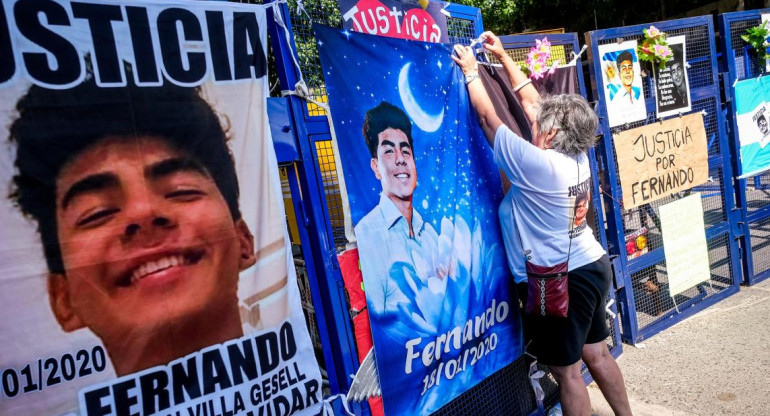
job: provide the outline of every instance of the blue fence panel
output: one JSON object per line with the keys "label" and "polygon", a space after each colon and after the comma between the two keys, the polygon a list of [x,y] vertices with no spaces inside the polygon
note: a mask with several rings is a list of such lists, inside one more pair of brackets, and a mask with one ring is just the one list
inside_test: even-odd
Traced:
{"label": "blue fence panel", "polygon": [[[666,266],[658,212],[659,207],[675,200],[676,196],[670,196],[638,208],[626,210],[622,208],[622,196],[612,136],[619,128],[610,128],[608,122],[601,68],[598,45],[640,39],[649,24],[601,30],[586,33],[586,42],[589,46],[589,58],[592,89],[598,103],[597,107],[602,133],[598,151],[606,211],[608,246],[610,253],[617,256],[616,280],[624,341],[634,344],[737,292],[741,281],[740,252],[734,233],[741,219],[740,212],[735,206],[732,177],[733,168],[730,162],[730,149],[720,102],[720,91],[713,24],[710,16],[698,17],[653,23],[670,36],[685,35],[692,108],[692,112],[704,112],[704,120],[709,146],[709,182],[692,190],[702,193],[711,275],[707,281],[672,298],[668,293]],[[622,130],[656,122],[654,89],[651,74],[643,78],[643,91],[648,111],[647,119],[626,125]],[[628,258],[624,242],[641,229],[646,229],[648,251],[635,258]]]}
{"label": "blue fence panel", "polygon": [[[357,368],[357,358],[351,324],[333,242],[333,234],[326,204],[324,177],[319,167],[314,143],[309,139],[316,129],[307,123],[308,105],[303,99],[288,96],[288,107],[291,123],[291,129],[295,138],[299,155],[294,170],[290,170],[289,181],[292,188],[292,195],[305,262],[319,336],[322,344],[323,363],[329,384],[330,393],[335,394],[349,390],[350,377]],[[295,34],[287,23],[289,34],[288,39],[282,28],[274,24],[272,13],[268,17],[268,27],[279,80],[282,90],[293,90],[300,75],[295,67],[292,51],[297,50]],[[286,4],[282,4],[277,8],[284,22],[289,22],[291,14]],[[355,409],[358,414],[361,409]]]}
{"label": "blue fence panel", "polygon": [[[749,285],[759,282],[770,276],[770,193],[770,173],[763,173],[752,178],[735,180],[737,205],[741,208],[741,228],[735,233],[742,238],[744,282]],[[763,73],[765,63],[758,60],[754,52],[740,36],[749,28],[760,25],[762,13],[770,13],[769,9],[721,14],[719,21],[721,36],[721,50],[725,60],[724,87],[728,122],[733,159],[733,168],[736,173],[740,164],[740,156],[735,115],[735,109],[733,93],[733,86],[736,81],[756,77]]]}

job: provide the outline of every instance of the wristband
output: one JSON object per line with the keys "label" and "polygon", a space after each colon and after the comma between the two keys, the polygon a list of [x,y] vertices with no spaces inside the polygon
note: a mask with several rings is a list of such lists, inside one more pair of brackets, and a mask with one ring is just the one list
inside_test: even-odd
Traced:
{"label": "wristband", "polygon": [[513,92],[515,93],[522,89],[523,88],[528,85],[532,83],[531,79],[528,78],[528,79],[522,82],[515,87],[514,86]]}
{"label": "wristband", "polygon": [[472,73],[465,76],[465,81],[466,85],[470,84],[473,81],[480,78],[479,74],[476,72],[477,73]]}

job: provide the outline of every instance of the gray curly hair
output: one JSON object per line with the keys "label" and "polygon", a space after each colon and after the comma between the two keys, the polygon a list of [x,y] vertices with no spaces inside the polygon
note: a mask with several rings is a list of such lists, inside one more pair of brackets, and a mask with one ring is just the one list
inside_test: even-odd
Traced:
{"label": "gray curly hair", "polygon": [[553,129],[557,131],[551,143],[552,148],[564,154],[571,156],[578,155],[586,151],[596,143],[597,135],[598,118],[594,111],[582,96],[577,94],[562,94],[541,97],[536,119],[540,132],[547,132]]}

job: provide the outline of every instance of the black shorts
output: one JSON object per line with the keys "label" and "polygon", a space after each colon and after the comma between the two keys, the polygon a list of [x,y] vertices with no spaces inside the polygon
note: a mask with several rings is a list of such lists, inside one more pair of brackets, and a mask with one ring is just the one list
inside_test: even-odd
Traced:
{"label": "black shorts", "polygon": [[608,257],[605,255],[600,259],[569,272],[568,282],[569,300],[568,316],[563,318],[524,314],[524,326],[525,338],[533,340],[526,350],[535,355],[539,362],[548,365],[567,366],[578,362],[582,356],[582,349],[585,344],[592,344],[605,340],[610,334],[606,316],[606,298],[610,286],[612,275]]}

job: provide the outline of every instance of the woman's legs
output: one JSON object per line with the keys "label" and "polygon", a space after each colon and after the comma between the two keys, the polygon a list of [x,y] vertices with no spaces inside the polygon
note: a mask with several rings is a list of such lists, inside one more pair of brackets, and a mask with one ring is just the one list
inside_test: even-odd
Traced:
{"label": "woman's legs", "polygon": [[563,414],[566,416],[591,416],[591,410],[590,401],[584,381],[580,373],[581,363],[579,360],[578,362],[568,366],[549,366],[550,370],[559,384],[560,390],[560,398]]}
{"label": "woman's legs", "polygon": [[609,352],[606,342],[602,341],[596,343],[583,345],[583,358],[593,378],[596,382],[605,398],[612,409],[617,416],[623,416],[632,415],[622,373],[614,359]]}

